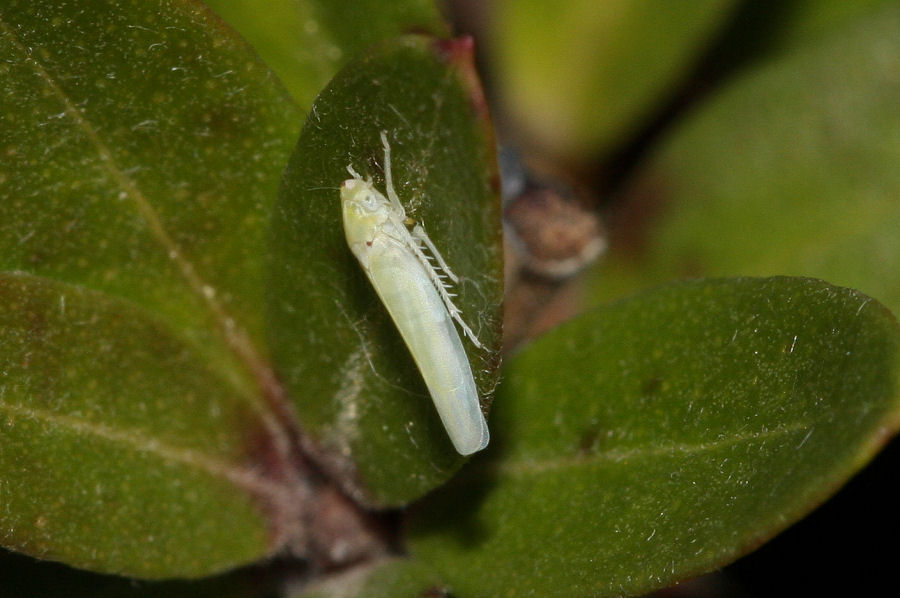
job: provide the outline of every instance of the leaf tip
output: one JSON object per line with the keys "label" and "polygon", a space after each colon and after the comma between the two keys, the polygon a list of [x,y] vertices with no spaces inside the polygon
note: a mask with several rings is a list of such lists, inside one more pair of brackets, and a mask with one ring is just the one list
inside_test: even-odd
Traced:
{"label": "leaf tip", "polygon": [[475,65],[475,43],[473,38],[469,36],[464,36],[459,38],[434,40],[433,46],[436,56],[457,73],[467,93],[473,115],[482,123],[490,123],[490,115],[487,101],[482,89]]}
{"label": "leaf tip", "polygon": [[470,63],[474,56],[474,49],[475,45],[474,40],[470,35],[457,38],[436,40],[434,45],[437,52],[444,60],[450,63],[457,62]]}

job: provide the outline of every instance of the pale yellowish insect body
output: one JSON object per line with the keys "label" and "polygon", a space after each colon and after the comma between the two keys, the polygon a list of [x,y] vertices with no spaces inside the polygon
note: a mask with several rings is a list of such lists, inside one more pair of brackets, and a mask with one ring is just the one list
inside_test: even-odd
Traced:
{"label": "pale yellowish insect body", "polygon": [[341,185],[343,223],[347,242],[392,318],[420,371],[451,442],[460,454],[467,455],[485,448],[489,440],[488,428],[482,413],[470,364],[454,324],[454,320],[478,348],[483,346],[462,319],[460,311],[454,304],[445,279],[459,282],[420,224],[412,224],[412,231],[407,228],[409,220],[393,186],[389,146],[386,134],[382,132],[387,197],[378,191],[370,180],[364,180],[350,165],[347,170],[353,176]]}

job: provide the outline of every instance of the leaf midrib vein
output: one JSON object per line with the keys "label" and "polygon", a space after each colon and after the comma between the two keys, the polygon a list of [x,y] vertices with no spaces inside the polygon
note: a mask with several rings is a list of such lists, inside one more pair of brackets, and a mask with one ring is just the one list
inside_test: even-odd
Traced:
{"label": "leaf midrib vein", "polygon": [[135,452],[152,454],[167,462],[180,464],[218,479],[226,481],[255,495],[280,496],[289,492],[283,485],[256,474],[251,467],[231,465],[225,461],[205,455],[197,450],[176,446],[160,440],[146,436],[142,431],[135,429],[117,429],[107,425],[90,421],[84,418],[56,413],[37,408],[14,404],[0,400],[0,411],[12,416],[38,421],[52,427],[62,428],[78,435],[97,438]]}
{"label": "leaf midrib vein", "polygon": [[[217,298],[218,294],[205,291],[212,285],[207,285],[194,268],[192,263],[184,258],[177,243],[169,235],[151,204],[132,178],[127,175],[114,159],[113,154],[100,137],[96,129],[24,44],[13,29],[0,17],[0,32],[5,33],[22,58],[48,86],[64,107],[66,112],[98,151],[99,159],[110,175],[133,202],[146,223],[150,231],[177,266],[188,287],[210,311],[217,324],[217,331],[227,346],[249,370],[258,384],[262,395],[278,395],[268,405],[268,409],[254,396],[247,397],[252,407],[258,411],[279,452],[283,457],[291,453],[291,443],[283,421],[272,412],[282,415],[289,409],[279,401],[280,392],[266,392],[277,385],[274,375],[242,328],[235,325],[236,320],[229,316],[226,310]],[[242,396],[247,396],[243,389],[237,389]]]}
{"label": "leaf midrib vein", "polygon": [[671,456],[674,452],[688,455],[717,450],[746,442],[774,439],[814,428],[814,422],[799,422],[794,424],[767,431],[757,431],[732,435],[721,439],[693,444],[679,443],[639,447],[625,450],[615,449],[584,455],[577,454],[547,459],[525,459],[515,462],[506,462],[502,464],[486,464],[482,471],[487,470],[492,473],[512,475],[529,475],[570,468],[595,466],[602,463],[611,464],[624,462],[629,460]]}
{"label": "leaf midrib vein", "polygon": [[144,220],[151,234],[160,244],[175,263],[189,287],[213,313],[220,328],[220,333],[226,333],[226,342],[228,326],[224,309],[212,294],[203,290],[209,287],[197,273],[192,263],[185,259],[179,247],[166,230],[150,202],[131,177],[127,175],[116,161],[113,153],[99,135],[97,130],[66,94],[54,78],[23,44],[14,31],[0,18],[0,27],[9,37],[14,47],[18,50],[24,61],[32,66],[35,72],[44,82],[64,107],[65,111],[96,149],[98,154],[98,160],[120,188],[131,198],[137,210]]}

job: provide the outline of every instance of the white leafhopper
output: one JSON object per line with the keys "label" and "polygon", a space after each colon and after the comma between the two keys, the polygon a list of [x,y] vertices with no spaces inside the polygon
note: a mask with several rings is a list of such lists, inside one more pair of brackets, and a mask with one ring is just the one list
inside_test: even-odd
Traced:
{"label": "white leafhopper", "polygon": [[480,407],[477,390],[469,362],[453,320],[478,348],[483,348],[454,304],[446,280],[454,282],[458,280],[421,226],[409,220],[392,184],[390,147],[383,131],[381,137],[384,150],[384,167],[387,197],[374,188],[371,179],[364,180],[350,165],[346,168],[353,177],[343,182],[341,189],[343,224],[347,242],[397,327],[420,371],[451,442],[461,455],[468,455],[486,447],[489,440],[488,428]]}

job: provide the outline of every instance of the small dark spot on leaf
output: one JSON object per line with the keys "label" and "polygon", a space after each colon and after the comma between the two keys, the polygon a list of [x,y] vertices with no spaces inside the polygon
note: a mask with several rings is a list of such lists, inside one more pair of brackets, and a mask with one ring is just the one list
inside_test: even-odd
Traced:
{"label": "small dark spot on leaf", "polygon": [[244,123],[240,112],[229,106],[217,106],[208,109],[198,115],[198,124],[204,127],[212,137],[231,138],[239,137],[244,134]]}
{"label": "small dark spot on leaf", "polygon": [[595,453],[598,447],[599,441],[599,426],[593,426],[582,432],[578,445],[577,453],[581,456],[587,456]]}
{"label": "small dark spot on leaf", "polygon": [[431,586],[423,591],[420,595],[421,598],[453,598],[447,587],[442,586]]}
{"label": "small dark spot on leaf", "polygon": [[28,256],[27,260],[29,265],[35,267],[40,265],[44,260],[46,256],[43,252],[39,252],[35,251]]}
{"label": "small dark spot on leaf", "polygon": [[641,388],[641,391],[644,396],[649,396],[656,395],[659,391],[662,385],[662,378],[658,376],[654,376],[644,382]]}

